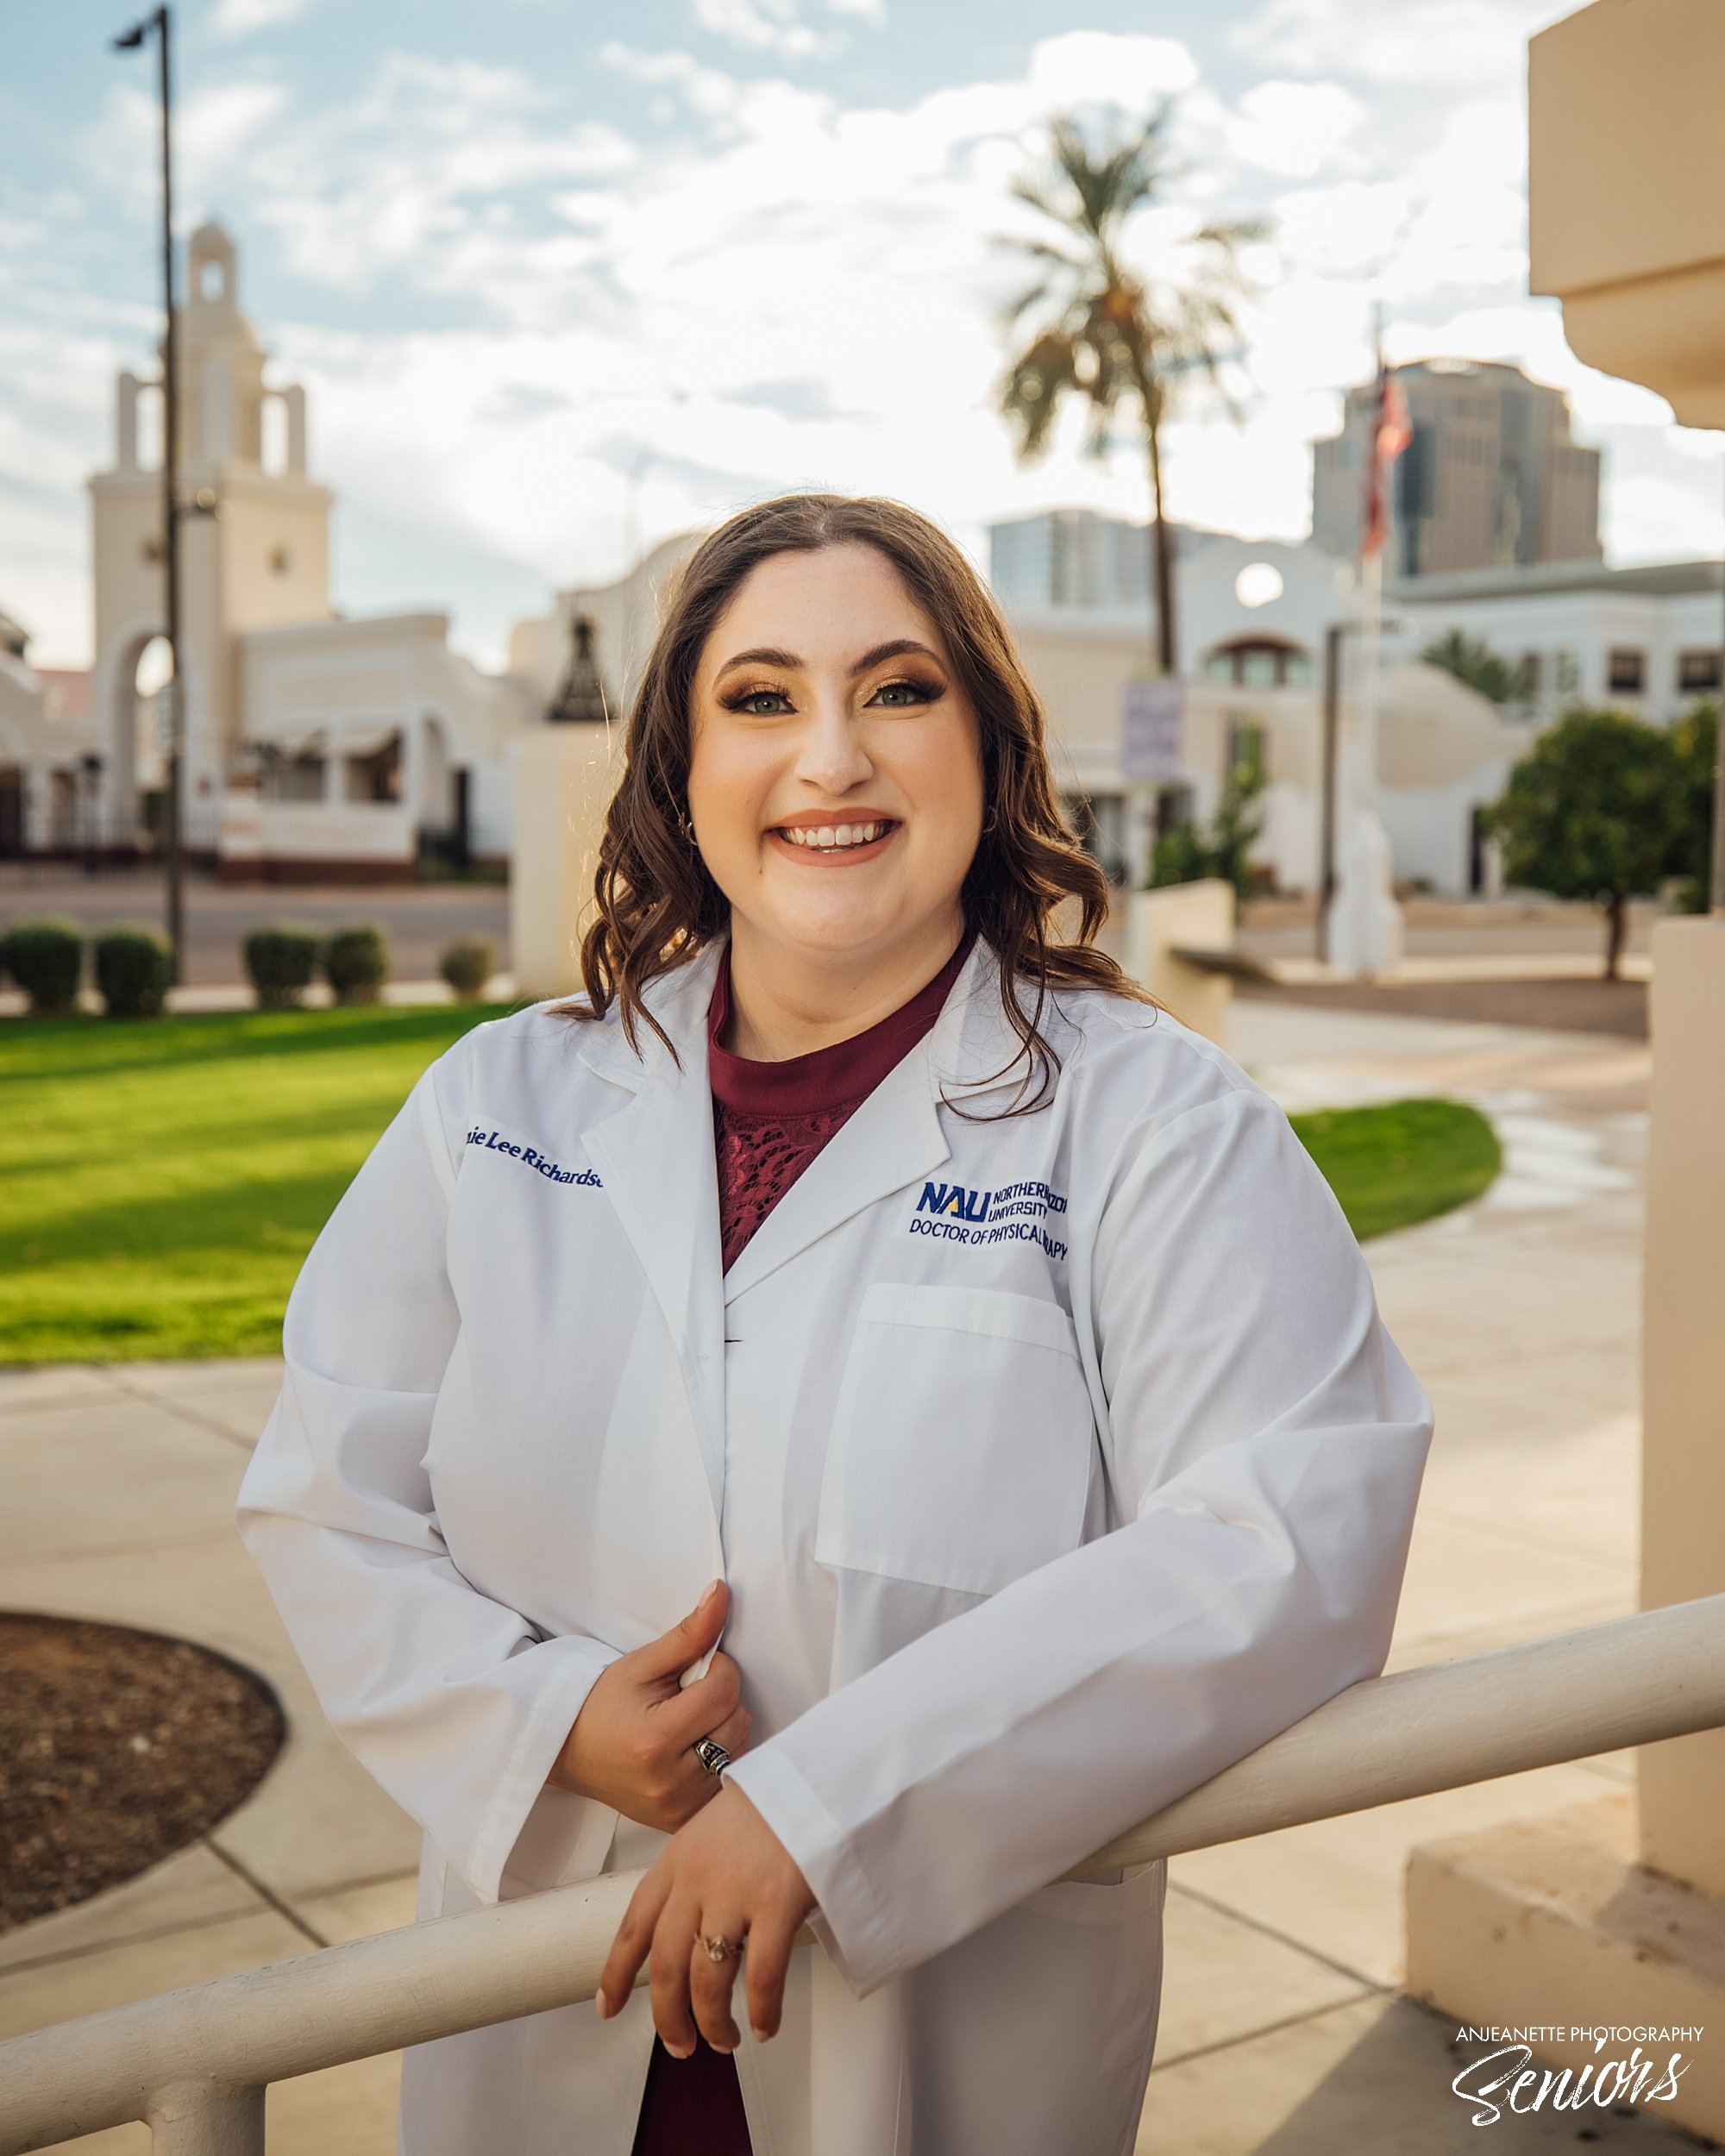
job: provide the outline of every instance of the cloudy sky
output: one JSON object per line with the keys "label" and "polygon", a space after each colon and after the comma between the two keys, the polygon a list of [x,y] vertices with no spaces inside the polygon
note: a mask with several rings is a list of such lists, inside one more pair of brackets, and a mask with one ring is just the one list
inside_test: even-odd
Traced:
{"label": "cloudy sky", "polygon": [[[316,472],[337,489],[336,598],[352,611],[442,604],[463,648],[496,664],[511,621],[568,581],[610,579],[643,542],[779,487],[812,483],[900,494],[940,517],[980,555],[987,519],[1063,502],[1143,515],[1145,484],[1136,453],[1087,459],[1076,435],[1026,470],[992,406],[1000,355],[998,310],[1017,274],[990,240],[1013,222],[1006,191],[1049,113],[1113,102],[1140,113],[1172,97],[1181,172],[1134,237],[1146,265],[1176,260],[1183,234],[1214,215],[1267,216],[1276,235],[1249,257],[1258,289],[1239,377],[1241,423],[1195,399],[1170,436],[1167,470],[1176,515],[1256,536],[1299,536],[1308,524],[1309,440],[1335,427],[1342,388],[1368,370],[1373,305],[1382,305],[1392,359],[1441,354],[1515,360],[1571,396],[1578,436],[1607,449],[1606,545],[1622,561],[1720,550],[1722,457],[1716,437],[1675,429],[1660,399],[1584,370],[1567,353],[1555,304],[1525,297],[1524,39],[1566,9],[1546,0],[182,0],[179,19],[182,226],[216,215],[242,242],[242,298],[285,378],[308,384]],[[125,1],[9,10],[0,110],[0,606],[31,628],[43,663],[89,657],[85,474],[111,457],[111,375],[143,360],[156,330],[151,61],[108,50]]]}

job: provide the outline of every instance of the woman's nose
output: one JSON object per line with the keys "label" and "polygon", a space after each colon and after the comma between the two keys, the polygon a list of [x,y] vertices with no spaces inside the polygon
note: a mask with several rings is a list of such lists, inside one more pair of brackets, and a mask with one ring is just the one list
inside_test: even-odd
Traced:
{"label": "woman's nose", "polygon": [[820,696],[812,704],[794,767],[799,780],[831,796],[843,794],[872,774],[873,765],[863,747],[844,699]]}

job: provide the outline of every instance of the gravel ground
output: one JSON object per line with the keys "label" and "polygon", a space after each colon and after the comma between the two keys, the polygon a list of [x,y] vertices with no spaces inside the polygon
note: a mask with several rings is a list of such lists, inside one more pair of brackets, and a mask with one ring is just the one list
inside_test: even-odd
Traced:
{"label": "gravel ground", "polygon": [[74,1903],[134,1875],[206,1832],[256,1786],[280,1745],[284,1726],[275,1698],[261,1681],[202,1648],[184,1642],[97,1623],[0,1613],[0,1932]]}

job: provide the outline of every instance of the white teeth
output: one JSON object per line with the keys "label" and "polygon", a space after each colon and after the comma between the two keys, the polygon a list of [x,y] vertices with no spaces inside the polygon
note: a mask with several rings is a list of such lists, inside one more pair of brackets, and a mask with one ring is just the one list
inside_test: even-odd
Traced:
{"label": "white teeth", "polygon": [[872,843],[888,829],[884,823],[876,821],[864,824],[814,827],[781,827],[781,835],[798,846],[821,850],[837,850]]}

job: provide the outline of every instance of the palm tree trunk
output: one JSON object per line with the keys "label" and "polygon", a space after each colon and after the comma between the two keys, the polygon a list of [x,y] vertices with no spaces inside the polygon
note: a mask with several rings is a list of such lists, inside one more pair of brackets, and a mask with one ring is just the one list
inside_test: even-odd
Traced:
{"label": "palm tree trunk", "polygon": [[1626,922],[1626,900],[1621,893],[1612,893],[1607,899],[1607,943],[1604,978],[1614,982],[1619,976],[1619,962]]}
{"label": "palm tree trunk", "polygon": [[1150,393],[1142,390],[1152,503],[1151,537],[1157,638],[1157,655],[1162,673],[1170,679],[1176,674],[1176,647],[1171,536],[1164,515],[1159,439],[1159,423]]}

